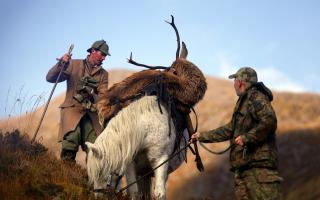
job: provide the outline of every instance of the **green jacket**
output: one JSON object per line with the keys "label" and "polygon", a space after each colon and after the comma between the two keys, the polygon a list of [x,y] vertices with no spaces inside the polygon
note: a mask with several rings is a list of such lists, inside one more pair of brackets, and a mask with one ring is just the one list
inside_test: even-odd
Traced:
{"label": "green jacket", "polygon": [[[254,167],[263,167],[276,169],[278,165],[277,156],[277,151],[275,133],[277,126],[277,121],[275,113],[271,105],[273,98],[272,92],[260,82],[259,82],[247,90],[244,94],[240,96],[235,107],[231,122],[219,128],[206,132],[201,132],[199,138],[199,142],[220,142],[230,140],[232,146],[230,152],[231,170],[240,169],[244,169]],[[242,147],[234,143],[235,139],[240,134],[245,145]]]}

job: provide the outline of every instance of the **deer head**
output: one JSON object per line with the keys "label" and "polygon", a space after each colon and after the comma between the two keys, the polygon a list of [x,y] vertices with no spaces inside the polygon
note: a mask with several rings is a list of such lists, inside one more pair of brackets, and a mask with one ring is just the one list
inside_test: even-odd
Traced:
{"label": "deer head", "polygon": [[[202,99],[205,93],[207,86],[204,75],[198,67],[186,59],[188,54],[187,48],[184,42],[180,43],[180,38],[178,30],[174,22],[174,18],[171,14],[171,22],[165,21],[172,26],[176,34],[177,42],[176,58],[170,67],[158,66],[151,66],[138,63],[132,59],[132,52],[128,61],[128,62],[135,65],[145,67],[151,69],[166,69],[163,73],[164,79],[166,79],[168,83],[168,90],[178,99],[184,104],[191,106],[195,105],[198,101]],[[182,47],[180,51],[181,45]]]}

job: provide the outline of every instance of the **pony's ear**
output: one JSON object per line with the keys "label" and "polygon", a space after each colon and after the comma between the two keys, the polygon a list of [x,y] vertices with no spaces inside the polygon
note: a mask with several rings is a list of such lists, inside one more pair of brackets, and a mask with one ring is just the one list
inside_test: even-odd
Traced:
{"label": "pony's ear", "polygon": [[92,143],[88,142],[85,142],[86,145],[88,149],[88,153],[90,151],[92,151],[94,156],[98,158],[101,158],[101,153],[99,149]]}

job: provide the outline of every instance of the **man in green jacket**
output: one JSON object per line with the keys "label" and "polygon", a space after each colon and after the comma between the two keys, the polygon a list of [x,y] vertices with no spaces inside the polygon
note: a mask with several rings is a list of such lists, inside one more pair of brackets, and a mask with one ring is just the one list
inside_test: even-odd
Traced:
{"label": "man in green jacket", "polygon": [[241,200],[248,199],[259,199],[263,200],[270,199],[281,199],[280,188],[280,183],[282,180],[278,173],[278,161],[275,132],[277,127],[277,118],[271,103],[273,99],[272,93],[262,82],[258,82],[257,74],[255,70],[249,67],[243,67],[237,71],[237,73],[229,76],[230,79],[234,79],[234,86],[236,93],[239,98],[234,109],[231,121],[227,124],[216,129],[205,132],[196,133],[192,135],[192,140],[202,142],[220,142],[230,140],[231,145],[230,156],[231,170],[235,175],[235,190],[236,198]]}

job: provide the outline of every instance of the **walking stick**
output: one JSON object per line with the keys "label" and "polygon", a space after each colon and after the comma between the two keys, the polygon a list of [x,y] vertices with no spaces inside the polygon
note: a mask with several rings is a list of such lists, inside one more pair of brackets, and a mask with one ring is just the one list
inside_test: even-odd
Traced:
{"label": "walking stick", "polygon": [[[31,141],[32,144],[34,142],[41,125],[43,120],[49,104],[54,91],[57,85],[58,81],[59,80],[63,70],[64,70],[66,63],[65,63],[61,61],[60,61],[62,66],[57,78],[52,89],[48,99],[46,103],[45,107],[39,122],[36,130]],[[71,55],[72,51],[74,47],[74,46],[72,43],[70,47],[69,46],[68,54]]]}

